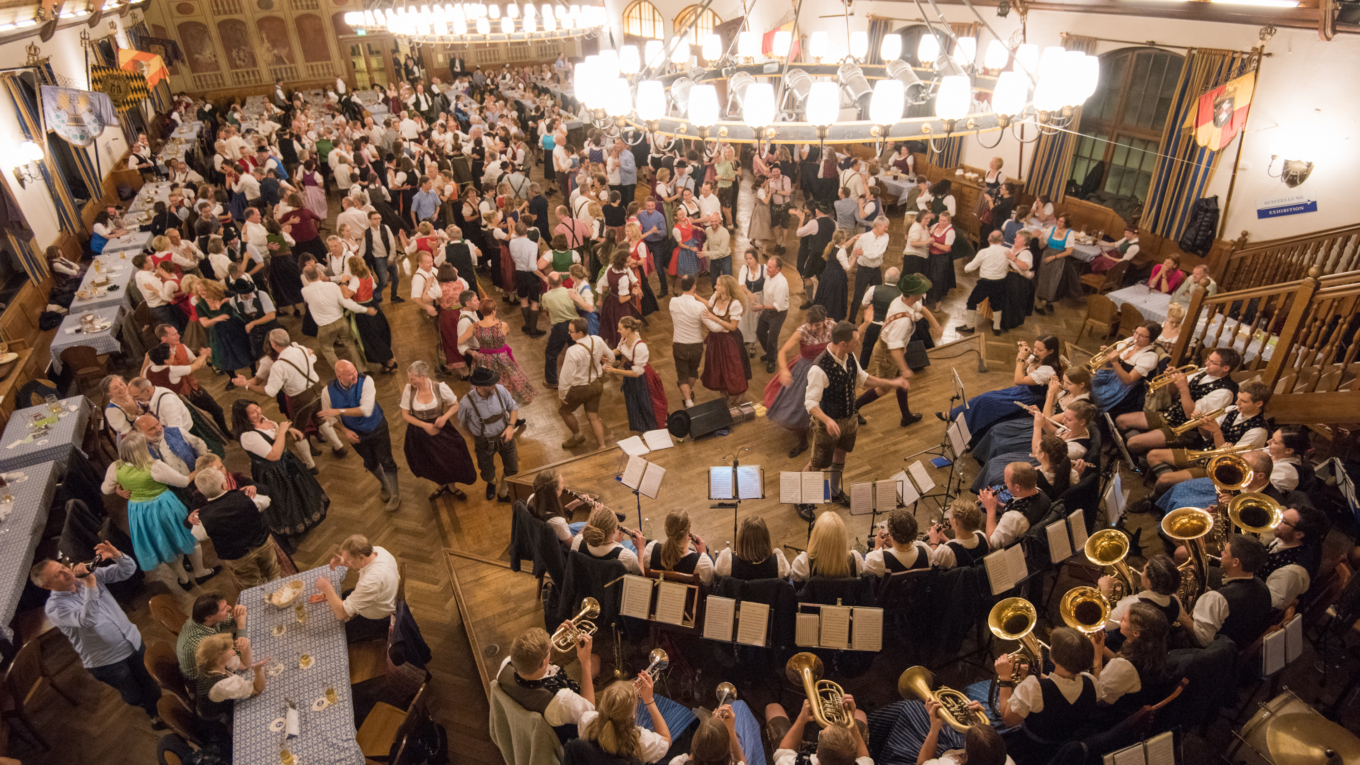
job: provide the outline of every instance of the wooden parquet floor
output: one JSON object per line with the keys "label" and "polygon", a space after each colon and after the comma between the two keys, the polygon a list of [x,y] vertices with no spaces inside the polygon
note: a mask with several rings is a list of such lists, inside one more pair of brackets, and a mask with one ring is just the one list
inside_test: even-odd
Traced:
{"label": "wooden parquet floor", "polygon": [[[487,703],[481,687],[485,668],[502,660],[514,635],[540,618],[532,577],[512,573],[499,564],[509,540],[509,507],[483,501],[483,484],[465,488],[470,500],[428,502],[431,486],[406,472],[400,450],[406,426],[398,407],[404,377],[378,375],[378,401],[387,414],[401,477],[402,508],[385,514],[374,480],[351,449],[343,459],[319,455],[320,481],[333,500],[328,519],[299,542],[295,558],[302,569],[322,565],[339,542],[351,533],[363,533],[406,563],[408,600],[434,655],[431,709],[450,734],[450,747],[461,761],[497,765],[502,761],[487,732]],[[44,689],[29,703],[30,715],[41,726],[53,748],[43,753],[10,734],[10,752],[27,762],[57,765],[93,760],[105,765],[143,765],[154,761],[157,738],[140,711],[125,706],[114,692],[85,673],[64,637],[53,631],[44,640],[44,653],[59,682],[82,703],[74,710],[55,693]],[[871,424],[863,429],[846,478],[855,481],[887,476],[903,466],[901,457],[937,444],[944,428],[930,414],[948,404],[948,367],[959,369],[971,394],[1009,385],[1016,342],[1051,332],[1064,340],[1074,339],[1084,316],[1083,302],[1074,301],[999,338],[981,336],[991,373],[978,376],[974,354],[939,360],[915,379],[911,406],[928,418],[912,428],[898,428],[895,404],[881,400],[866,411]],[[795,437],[761,419],[733,427],[731,434],[661,453],[656,460],[676,473],[667,479],[665,503],[645,503],[644,512],[658,529],[666,507],[685,506],[695,518],[695,530],[716,547],[732,538],[730,514],[708,510],[700,470],[739,448],[751,447],[742,462],[765,466],[768,492],[777,495],[777,472],[801,468],[806,455],[790,460],[786,454]],[[540,387],[539,396],[521,412],[529,425],[518,437],[522,472],[595,450],[593,444],[567,453],[558,446],[569,433],[556,413],[556,395]],[[383,305],[394,333],[398,365],[435,360],[435,335],[414,304]],[[590,467],[568,472],[568,483],[575,488],[604,493],[632,515],[631,497],[616,496],[617,448],[583,462]],[[184,594],[172,581],[154,576],[127,610],[147,641],[169,641],[172,637],[151,619],[146,600],[158,593],[171,593],[186,612],[202,588]],[[667,384],[672,407],[680,405],[670,353],[670,320],[664,311],[653,316],[644,336],[652,346],[652,363]],[[545,339],[529,339],[520,331],[518,311],[502,304],[502,316],[511,323],[510,343],[527,376],[541,386]],[[741,511],[764,513],[777,540],[801,545],[807,530],[790,509],[771,501]],[[607,385],[601,411],[609,444],[629,435],[621,396],[616,385]],[[940,342],[954,341],[973,277],[960,275],[960,285],[943,304],[940,319],[948,328]],[[203,373],[200,378],[224,408],[243,396],[257,401],[272,418],[279,416],[272,400],[238,390],[225,392],[225,378]],[[470,614],[478,627],[495,627],[480,644],[498,643],[501,652],[492,658],[475,655],[465,627]],[[897,221],[885,267],[899,263],[905,238]],[[755,363],[749,398],[757,401],[770,375]],[[230,469],[249,472],[248,458],[233,444],[226,459]],[[316,349],[314,339],[301,337],[299,318],[280,320],[295,338]],[[784,327],[785,339],[800,324],[802,312],[794,309]],[[221,576],[206,587],[234,597],[230,584]],[[868,519],[854,519],[850,526],[855,537],[863,538]],[[791,278],[795,306],[803,301],[796,275]],[[461,398],[468,385],[453,380],[452,387]],[[695,396],[701,402],[715,396],[699,387]],[[339,207],[331,197],[332,222]]]}

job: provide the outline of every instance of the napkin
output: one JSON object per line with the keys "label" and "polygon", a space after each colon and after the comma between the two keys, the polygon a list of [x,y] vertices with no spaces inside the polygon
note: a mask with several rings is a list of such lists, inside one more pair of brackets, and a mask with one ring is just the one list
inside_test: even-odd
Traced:
{"label": "napkin", "polygon": [[285,715],[286,721],[285,726],[286,738],[295,738],[300,735],[299,716],[297,708],[290,703]]}
{"label": "napkin", "polygon": [[6,502],[4,503],[0,503],[0,522],[2,522],[8,518],[13,509],[13,502]]}

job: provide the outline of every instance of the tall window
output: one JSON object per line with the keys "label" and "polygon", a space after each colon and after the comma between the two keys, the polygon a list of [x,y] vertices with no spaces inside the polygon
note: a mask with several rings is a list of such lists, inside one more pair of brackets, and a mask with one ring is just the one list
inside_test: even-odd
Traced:
{"label": "tall window", "polygon": [[1183,56],[1149,47],[1119,50],[1101,56],[1101,72],[1097,89],[1083,109],[1078,140],[1070,178],[1083,185],[1091,175],[1092,189],[1143,201],[1149,187],[1162,132],[1182,69]]}
{"label": "tall window", "polygon": [[636,0],[625,9],[623,16],[623,26],[625,35],[631,35],[644,38],[660,40],[664,38],[664,31],[662,18],[656,7],[646,0]]}
{"label": "tall window", "polygon": [[702,45],[707,36],[713,33],[716,26],[721,23],[721,19],[711,10],[704,10],[695,20],[695,15],[699,12],[700,6],[694,5],[681,10],[674,20],[674,28],[678,30],[682,29],[693,21],[694,25],[690,30],[688,36],[691,45]]}

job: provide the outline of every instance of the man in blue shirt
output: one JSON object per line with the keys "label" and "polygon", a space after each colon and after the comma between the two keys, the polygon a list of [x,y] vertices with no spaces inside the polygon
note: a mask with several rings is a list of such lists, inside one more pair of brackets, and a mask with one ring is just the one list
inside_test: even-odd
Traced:
{"label": "man in blue shirt", "polygon": [[441,201],[438,194],[432,190],[432,181],[423,175],[420,179],[419,190],[412,198],[411,212],[414,223],[417,227],[421,221],[428,220],[434,222],[433,218],[440,209]]}
{"label": "man in blue shirt", "polygon": [[652,256],[660,283],[659,299],[668,296],[667,274],[671,253],[662,245],[668,234],[664,212],[658,211],[655,198],[648,196],[643,209],[638,212],[637,217],[646,247]]}
{"label": "man in blue shirt", "polygon": [[114,561],[116,565],[99,568],[91,573],[83,563],[70,568],[50,559],[37,563],[30,571],[31,581],[37,586],[51,591],[45,610],[48,617],[67,637],[79,655],[84,666],[96,679],[116,689],[126,703],[143,708],[151,719],[153,730],[163,730],[167,727],[158,716],[157,703],[162,694],[159,686],[149,674],[144,663],[145,648],[138,630],[129,620],[107,588],[108,583],[125,580],[135,573],[137,565],[131,556],[123,554],[107,541],[95,546],[97,557]]}
{"label": "man in blue shirt", "polygon": [[619,175],[620,185],[612,190],[620,191],[622,202],[625,206],[634,201],[637,181],[637,170],[635,158],[622,139],[615,139],[615,144],[619,165]]}

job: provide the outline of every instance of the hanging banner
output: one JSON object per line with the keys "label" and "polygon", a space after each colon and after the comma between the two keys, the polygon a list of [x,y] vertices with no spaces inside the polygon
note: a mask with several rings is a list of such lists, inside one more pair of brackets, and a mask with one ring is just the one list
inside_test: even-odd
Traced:
{"label": "hanging banner", "polygon": [[1255,72],[1253,71],[1205,93],[1199,97],[1197,108],[1187,114],[1183,129],[1194,128],[1196,144],[1212,151],[1219,151],[1228,145],[1245,123],[1254,92]]}
{"label": "hanging banner", "polygon": [[94,92],[44,85],[40,89],[45,125],[74,146],[90,146],[108,124],[117,124],[117,117],[110,97],[104,93]]}
{"label": "hanging banner", "polygon": [[124,70],[144,74],[147,86],[153,87],[159,82],[168,78],[169,74],[163,59],[158,55],[138,50],[119,48],[118,53],[119,67]]}
{"label": "hanging banner", "polygon": [[146,78],[140,72],[131,72],[111,67],[94,65],[90,66],[92,89],[108,94],[117,112],[124,113],[149,96]]}

